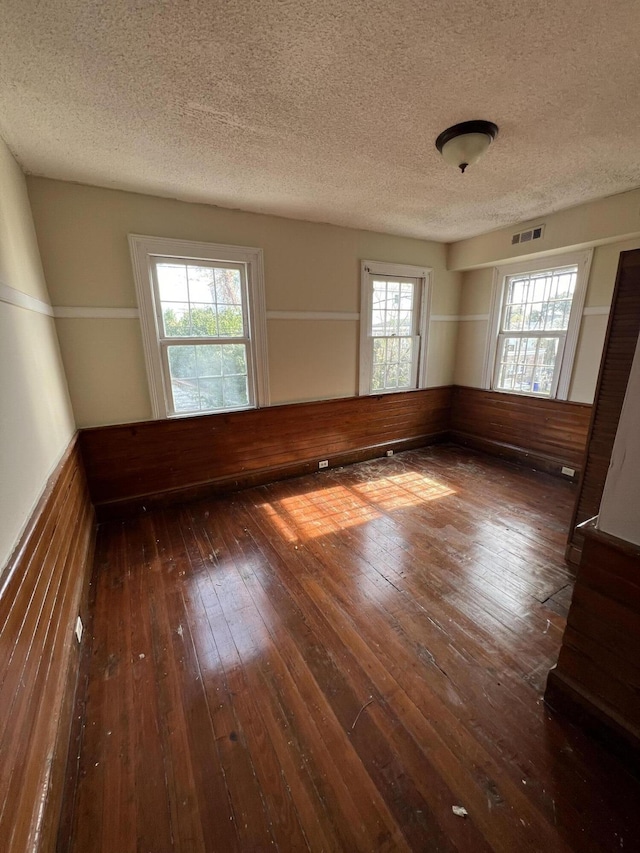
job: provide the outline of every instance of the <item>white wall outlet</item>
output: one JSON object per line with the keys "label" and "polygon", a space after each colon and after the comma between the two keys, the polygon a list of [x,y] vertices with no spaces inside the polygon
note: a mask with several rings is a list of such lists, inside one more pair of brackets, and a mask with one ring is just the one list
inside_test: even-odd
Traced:
{"label": "white wall outlet", "polygon": [[83,630],[83,624],[79,615],[76,621],[75,632],[78,642],[80,643],[82,638]]}
{"label": "white wall outlet", "polygon": [[328,460],[320,460],[318,464],[318,468],[320,469],[324,469],[328,468]]}
{"label": "white wall outlet", "polygon": [[394,451],[392,450],[387,450],[386,452],[386,456],[389,457],[393,456],[394,455]]}
{"label": "white wall outlet", "polygon": [[575,476],[575,469],[569,467],[563,466],[560,472],[564,475],[571,477]]}

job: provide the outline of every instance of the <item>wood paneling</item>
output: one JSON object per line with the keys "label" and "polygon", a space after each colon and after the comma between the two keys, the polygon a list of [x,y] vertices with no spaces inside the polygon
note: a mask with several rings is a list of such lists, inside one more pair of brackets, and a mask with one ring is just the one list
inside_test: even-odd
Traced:
{"label": "wood paneling", "polygon": [[621,253],[618,271],[589,430],[585,465],[581,479],[569,536],[568,557],[572,562],[579,562],[583,538],[577,526],[598,514],[626,390],[640,330],[640,249]]}
{"label": "wood paneling", "polygon": [[456,442],[468,446],[551,473],[559,474],[563,465],[579,470],[583,463],[591,406],[564,401],[543,399],[462,387],[456,387],[453,391],[451,421],[451,435]]}
{"label": "wood paneling", "polygon": [[6,852],[54,850],[61,803],[78,659],[78,645],[74,635],[76,615],[81,611],[86,621],[88,580],[92,559],[95,524],[79,448],[74,440],[51,479],[4,573],[0,602],[0,849]]}
{"label": "wood paneling", "polygon": [[451,388],[440,388],[412,392],[272,407],[256,410],[83,430],[81,442],[92,497],[101,518],[157,503],[168,504],[221,491],[227,491],[317,470],[319,460],[328,459],[331,467],[383,455],[386,449],[403,449],[424,445],[446,435],[449,423]]}
{"label": "wood paneling", "polygon": [[[126,851],[409,851],[578,851],[592,853],[640,849],[640,784],[577,728],[550,714],[539,700],[547,670],[557,656],[565,621],[558,611],[558,597],[573,581],[562,556],[574,490],[573,485],[463,449],[437,446],[191,504],[101,525],[96,560],[95,642],[87,695],[85,737],[69,848],[74,853],[122,853]],[[451,806],[465,806],[468,818],[456,817]]]}
{"label": "wood paneling", "polygon": [[582,532],[584,543],[566,629],[557,665],[549,674],[546,698],[551,705],[584,719],[588,717],[614,732],[618,740],[623,739],[626,747],[633,746],[637,759],[640,755],[640,548],[596,530],[594,521],[583,524]]}

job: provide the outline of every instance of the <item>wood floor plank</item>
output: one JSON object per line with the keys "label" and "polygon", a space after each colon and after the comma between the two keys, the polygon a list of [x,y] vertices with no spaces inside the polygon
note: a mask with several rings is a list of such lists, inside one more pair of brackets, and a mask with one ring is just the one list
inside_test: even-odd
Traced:
{"label": "wood floor plank", "polygon": [[[351,659],[341,661],[343,668],[348,669],[350,682],[358,679],[358,661],[366,661],[368,675],[373,677],[373,682],[364,681],[362,689],[375,692],[378,704],[387,707],[392,702],[403,701],[404,721],[412,717],[416,727],[409,734],[419,742],[439,741],[438,732],[426,721],[437,715],[443,718],[441,725],[446,726],[450,739],[457,729],[458,753],[467,754],[475,749],[479,762],[490,765],[489,756],[482,754],[474,740],[466,743],[464,729],[451,713],[447,718],[447,712],[431,693],[431,679],[420,680],[416,688],[414,658],[408,655],[404,661],[402,643],[395,641],[392,631],[386,635],[376,634],[381,643],[372,642],[372,646],[366,645],[342,608],[331,606],[329,594],[325,592],[311,561],[304,559],[310,545],[299,549],[300,558],[306,565],[308,576],[300,575],[300,582],[308,596],[312,596],[318,604],[318,611],[331,614],[334,620],[334,637],[348,638],[345,642],[354,652]],[[452,777],[458,790],[468,802],[470,794],[484,798],[485,791],[479,785],[472,793],[469,788],[468,773],[462,772]],[[513,849],[514,839],[509,837],[507,827],[502,827],[498,834],[503,846],[497,849]],[[523,849],[535,850],[539,839],[540,827],[527,845],[526,838],[519,838]],[[428,843],[435,849],[445,849],[443,840],[436,835],[429,838]],[[448,769],[456,766],[457,760],[450,751],[445,760]],[[406,775],[410,762],[405,754],[399,749]],[[492,813],[490,819],[496,829],[500,823],[499,815]],[[520,805],[521,813],[526,816],[530,803],[522,801]],[[429,696],[428,712],[420,716],[420,709]],[[377,656],[386,651],[389,657],[384,666]],[[520,790],[512,785],[511,798],[518,799]],[[422,803],[421,815],[429,812],[428,803]],[[393,721],[396,734],[402,728],[400,721]],[[411,801],[410,792],[405,789],[403,799]],[[369,740],[375,739],[375,732],[369,731]],[[325,643],[332,642],[325,631]],[[371,775],[375,775],[375,768],[368,768]],[[505,776],[504,784],[509,786],[510,780]],[[481,843],[477,841],[474,846],[481,850]],[[362,724],[362,728],[366,727],[369,715]],[[348,603],[343,599],[343,605],[348,610]],[[343,725],[348,729],[348,722],[343,719]],[[290,579],[290,589],[296,581]],[[442,677],[442,673],[436,668],[437,675]],[[345,687],[341,684],[341,692],[345,693]]]}
{"label": "wood floor plank", "polygon": [[[594,741],[547,710],[541,698],[547,672],[557,658],[574,577],[562,558],[575,486],[461,449],[442,445],[275,484],[101,526],[97,555],[93,647],[78,786],[70,805],[72,835],[65,851],[119,853],[126,851],[402,851],[614,851],[640,848],[640,783]],[[453,806],[466,807],[467,817],[456,816]]]}

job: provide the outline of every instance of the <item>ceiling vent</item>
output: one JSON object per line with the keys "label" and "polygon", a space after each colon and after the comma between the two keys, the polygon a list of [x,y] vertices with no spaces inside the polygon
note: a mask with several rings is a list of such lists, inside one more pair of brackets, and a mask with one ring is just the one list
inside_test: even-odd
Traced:
{"label": "ceiling vent", "polygon": [[537,240],[542,238],[544,231],[544,225],[540,225],[512,235],[511,243],[512,245],[529,242],[533,240]]}

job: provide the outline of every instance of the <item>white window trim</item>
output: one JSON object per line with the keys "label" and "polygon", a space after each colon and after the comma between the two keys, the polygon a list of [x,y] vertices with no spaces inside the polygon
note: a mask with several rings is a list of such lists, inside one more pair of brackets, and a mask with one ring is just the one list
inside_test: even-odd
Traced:
{"label": "white window trim", "polygon": [[433,269],[425,267],[370,260],[361,260],[361,301],[360,324],[359,373],[359,396],[400,393],[405,389],[392,389],[388,391],[371,391],[372,359],[372,349],[369,344],[372,307],[372,296],[368,280],[370,275],[406,276],[420,279],[421,292],[419,325],[420,349],[418,360],[418,372],[417,387],[421,389],[426,387],[426,376],[429,322],[431,313],[431,291]]}
{"label": "white window trim", "polygon": [[507,264],[494,268],[491,303],[488,327],[483,378],[483,387],[487,390],[494,390],[500,393],[519,394],[523,396],[541,396],[517,391],[505,391],[494,388],[495,365],[497,354],[499,331],[505,284],[508,277],[520,273],[534,272],[571,266],[577,266],[577,277],[568,326],[564,342],[556,391],[554,396],[542,398],[567,400],[569,393],[575,356],[580,330],[593,253],[593,248],[582,251],[542,257],[534,260]]}
{"label": "white window trim", "polygon": [[159,342],[154,290],[151,279],[151,258],[155,256],[186,259],[240,263],[246,266],[251,356],[254,368],[253,373],[255,405],[250,408],[269,406],[269,393],[263,251],[257,248],[226,245],[130,234],[129,240],[140,319],[153,416],[154,419],[198,416],[208,414],[195,412],[174,414],[169,411],[165,388],[164,373]]}

